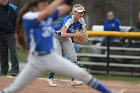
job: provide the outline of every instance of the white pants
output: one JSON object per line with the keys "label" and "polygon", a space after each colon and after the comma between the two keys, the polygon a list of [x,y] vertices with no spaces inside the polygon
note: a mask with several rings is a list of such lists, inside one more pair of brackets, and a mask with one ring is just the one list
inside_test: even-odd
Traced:
{"label": "white pants", "polygon": [[72,61],[73,62],[77,62],[77,56],[75,51],[74,44],[72,42],[71,38],[63,38],[56,34],[55,37],[55,42],[57,46],[56,52],[60,54],[58,55],[62,55],[62,51],[63,49],[68,56],[68,59]]}
{"label": "white pants", "polygon": [[12,84],[8,87],[4,89],[4,92],[7,93],[16,93],[18,92],[30,83],[31,81],[40,76],[41,73],[49,71],[49,72],[53,72],[65,75],[70,77],[73,78],[77,79],[86,83],[87,83],[92,79],[92,75],[91,75],[83,69],[79,67],[73,63],[68,60],[63,58],[56,53],[54,52],[48,55],[42,56],[32,56],[34,55],[30,54],[28,60],[29,62],[18,76]]}

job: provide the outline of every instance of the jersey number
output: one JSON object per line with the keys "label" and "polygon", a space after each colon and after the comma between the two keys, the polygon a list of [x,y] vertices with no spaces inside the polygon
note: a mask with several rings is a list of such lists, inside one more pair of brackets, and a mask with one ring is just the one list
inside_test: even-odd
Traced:
{"label": "jersey number", "polygon": [[44,32],[42,34],[43,37],[50,37],[51,36],[53,31],[52,28],[48,27],[44,27],[43,30]]}

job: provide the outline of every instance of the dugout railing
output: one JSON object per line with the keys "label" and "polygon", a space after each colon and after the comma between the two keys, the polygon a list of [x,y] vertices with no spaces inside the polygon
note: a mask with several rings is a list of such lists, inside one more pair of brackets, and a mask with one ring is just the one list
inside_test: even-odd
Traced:
{"label": "dugout railing", "polygon": [[[123,43],[121,42],[110,42],[109,38],[108,37],[108,42],[106,46],[99,46],[95,45],[97,44],[97,41],[93,38],[89,38],[89,40],[88,44],[85,45],[81,45],[82,52],[77,54],[80,59],[80,61],[78,61],[78,64],[87,68],[87,70],[93,73],[100,74],[106,74],[123,75],[140,76],[140,43],[135,43],[134,46],[130,47],[122,46],[124,45],[118,46],[113,46],[112,43],[114,44],[118,43],[118,45]],[[121,36],[119,37],[134,37],[135,34],[137,34],[137,33],[129,34],[129,32],[121,32]],[[91,52],[92,49],[97,50],[95,51],[100,51],[105,50],[105,53]],[[101,33],[97,35],[95,32],[96,35],[94,36],[102,35]],[[106,36],[108,36],[108,34],[103,34]],[[139,46],[135,47],[135,44]],[[115,52],[118,51],[122,53]],[[88,49],[90,52],[87,52]],[[123,44],[125,45],[127,42]],[[96,43],[92,43],[95,42],[96,42]],[[111,36],[110,34],[109,36]],[[137,36],[138,38],[138,35]],[[91,60],[92,59],[94,60]]]}

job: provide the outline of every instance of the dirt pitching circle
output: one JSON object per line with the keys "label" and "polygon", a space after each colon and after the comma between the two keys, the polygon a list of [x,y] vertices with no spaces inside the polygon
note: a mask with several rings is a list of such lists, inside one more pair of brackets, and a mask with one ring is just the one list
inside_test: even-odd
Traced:
{"label": "dirt pitching circle", "polygon": [[[49,87],[49,86],[46,79],[37,79],[35,80],[30,84],[26,87],[20,92],[18,93],[100,93],[95,90],[93,90],[87,86],[85,84],[80,86],[74,87],[73,88],[70,84],[70,81],[68,80],[56,80],[56,82],[58,86],[59,87]],[[125,82],[109,81],[102,81],[102,83],[104,83],[108,88],[113,89],[124,89],[127,91],[124,93],[140,93],[140,84],[136,84]],[[9,85],[14,79],[15,78],[7,77],[0,77],[0,90],[1,90],[5,87]]]}

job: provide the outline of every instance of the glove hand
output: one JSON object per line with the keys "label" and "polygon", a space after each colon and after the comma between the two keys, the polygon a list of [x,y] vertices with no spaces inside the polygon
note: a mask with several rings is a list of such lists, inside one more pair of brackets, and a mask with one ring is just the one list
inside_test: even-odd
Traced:
{"label": "glove hand", "polygon": [[84,32],[76,32],[76,37],[85,37],[86,35],[86,33]]}
{"label": "glove hand", "polygon": [[73,40],[75,43],[84,44],[88,41],[88,37],[85,31],[84,33],[82,32],[77,32],[75,37],[73,37]]}

